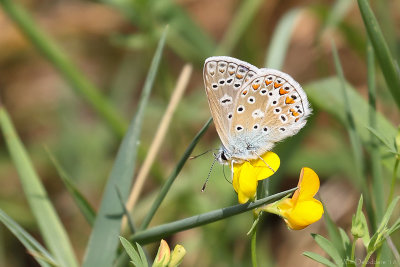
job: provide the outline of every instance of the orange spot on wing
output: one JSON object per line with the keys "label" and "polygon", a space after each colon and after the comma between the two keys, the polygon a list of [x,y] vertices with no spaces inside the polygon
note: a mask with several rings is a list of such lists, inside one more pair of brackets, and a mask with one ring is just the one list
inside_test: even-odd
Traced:
{"label": "orange spot on wing", "polygon": [[221,73],[224,73],[226,71],[223,69],[219,69],[220,74]]}
{"label": "orange spot on wing", "polygon": [[283,85],[275,82],[274,85],[275,88],[277,88]]}
{"label": "orange spot on wing", "polygon": [[242,79],[243,77],[244,76],[240,74],[236,74],[236,76],[238,79]]}
{"label": "orange spot on wing", "polygon": [[245,90],[245,92],[244,90],[242,94],[245,95],[247,94],[247,90]]}
{"label": "orange spot on wing", "polygon": [[254,90],[257,90],[260,86],[260,84],[253,84],[252,86]]}
{"label": "orange spot on wing", "polygon": [[289,91],[284,90],[286,89],[280,88],[279,93],[281,95],[283,95],[289,93]]}
{"label": "orange spot on wing", "polygon": [[293,114],[292,115],[296,117],[300,115],[300,113],[299,113],[295,110],[292,108],[291,107],[289,111]]}
{"label": "orange spot on wing", "polygon": [[229,71],[229,74],[232,75],[234,74],[234,71]]}
{"label": "orange spot on wing", "polygon": [[293,99],[290,97],[286,97],[285,103],[288,104],[293,104],[294,103],[294,99]]}
{"label": "orange spot on wing", "polygon": [[298,118],[296,118],[295,121],[296,122],[300,119]]}
{"label": "orange spot on wing", "polygon": [[272,83],[272,80],[265,80],[265,83],[267,86]]}

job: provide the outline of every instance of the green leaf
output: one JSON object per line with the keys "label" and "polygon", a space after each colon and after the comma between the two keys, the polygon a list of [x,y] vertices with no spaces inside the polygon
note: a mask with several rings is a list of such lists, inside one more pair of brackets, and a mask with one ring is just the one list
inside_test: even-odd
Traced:
{"label": "green leaf", "polygon": [[[130,242],[124,238],[125,237],[119,236],[120,240],[125,250],[131,259],[135,267],[147,267],[148,265],[147,261],[145,257],[143,258],[141,256],[136,250]],[[137,248],[141,248],[139,244],[136,243]]]}
{"label": "green leaf", "polygon": [[[340,80],[337,77],[319,80],[308,84],[304,87],[308,96],[314,107],[327,112],[333,115],[343,123],[346,123],[345,105],[342,95],[338,93],[341,88]],[[346,83],[345,85],[347,90],[348,98],[352,100],[351,112],[357,116],[353,116],[358,135],[364,143],[368,143],[370,140],[370,131],[366,128],[369,124],[368,109],[368,103],[350,84]],[[387,140],[394,140],[397,133],[396,128],[381,113],[377,112],[377,129],[380,129],[380,132],[383,138]],[[382,157],[382,164],[392,173],[395,160],[391,157]],[[381,144],[379,146],[381,153],[385,150],[385,146]],[[366,149],[370,151],[370,146],[366,146]]]}
{"label": "green leaf", "polygon": [[396,63],[390,52],[389,48],[385,40],[379,25],[369,5],[368,0],[358,0],[358,3],[361,15],[369,37],[370,39],[380,66],[387,85],[398,107],[400,108],[400,86],[399,67]]}
{"label": "green leaf", "polygon": [[121,192],[122,200],[126,201],[128,197],[135,168],[135,165],[144,110],[147,105],[152,86],[154,82],[156,73],[160,62],[167,33],[166,28],[160,41],[152,62],[148,75],[146,79],[137,111],[121,144],[114,164],[107,183],[105,189],[98,213],[89,241],[86,254],[84,259],[83,266],[89,267],[94,266],[111,266],[115,258],[122,218],[124,213],[123,209],[120,204],[120,200],[115,189],[117,187]]}
{"label": "green leaf", "polygon": [[334,246],[331,241],[330,241],[322,236],[317,234],[311,234],[311,235],[318,245],[331,257],[338,267],[339,266],[344,266],[344,263],[342,258],[339,252]]}
{"label": "green leaf", "polygon": [[283,17],[279,20],[278,24],[275,28],[265,59],[264,66],[267,68],[282,69],[286,54],[289,46],[293,31],[300,15],[303,9],[293,9],[285,13]]}
{"label": "green leaf", "polygon": [[[35,258],[41,266],[48,266],[57,265],[56,261],[50,253],[38,242],[27,232],[16,222],[0,209],[0,220],[14,235],[25,247],[29,251],[33,254]],[[36,255],[40,255],[40,257],[36,257]]]}
{"label": "green leaf", "polygon": [[232,206],[197,215],[187,218],[173,222],[157,226],[147,230],[137,232],[129,239],[140,243],[141,245],[159,240],[177,232],[193,228],[227,218],[253,209],[266,204],[270,203],[287,195],[295,191],[297,188],[292,189],[275,194],[262,199],[257,200],[254,202]]}
{"label": "green leaf", "polygon": [[51,152],[46,148],[46,151],[49,157],[56,169],[67,190],[75,202],[81,212],[90,226],[93,226],[94,221],[96,216],[96,214],[93,208],[84,196],[80,192],[66,173],[64,169],[62,168],[60,164]]}
{"label": "green leaf", "polygon": [[0,102],[0,127],[3,133],[5,141],[12,158],[18,172],[20,181],[32,212],[38,224],[41,233],[46,244],[58,263],[62,266],[72,267],[77,266],[77,262],[73,250],[66,232],[39,178],[24,147],[17,134],[7,112]]}
{"label": "green leaf", "polygon": [[339,228],[339,233],[341,237],[342,243],[343,249],[344,247],[345,255],[347,256],[351,255],[351,245],[350,240],[348,236],[345,231],[341,228]]}
{"label": "green leaf", "polygon": [[343,258],[344,257],[346,256],[346,246],[344,246],[344,244],[345,240],[343,240],[343,236],[339,233],[339,229],[336,225],[332,220],[328,212],[324,204],[324,218],[326,226],[328,231],[329,237],[332,242],[337,250],[339,251]]}
{"label": "green leaf", "polygon": [[338,266],[336,265],[327,259],[320,255],[316,253],[306,251],[306,252],[303,253],[303,255],[309,258],[326,266],[330,267],[334,267]]}
{"label": "green leaf", "polygon": [[381,231],[385,228],[386,228],[390,218],[393,212],[396,205],[400,198],[399,196],[398,196],[394,198],[388,207],[384,215],[377,231]]}
{"label": "green leaf", "polygon": [[383,137],[382,133],[378,132],[376,129],[370,128],[369,126],[365,127],[376,137],[377,137],[380,142],[387,147],[387,148],[391,153],[396,154],[398,153],[395,148],[394,144],[392,145]]}

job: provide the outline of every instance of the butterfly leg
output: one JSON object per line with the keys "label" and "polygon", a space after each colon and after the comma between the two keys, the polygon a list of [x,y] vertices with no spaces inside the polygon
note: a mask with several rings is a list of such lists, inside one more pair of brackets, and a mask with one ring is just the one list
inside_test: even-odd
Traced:
{"label": "butterfly leg", "polygon": [[259,154],[254,151],[253,151],[256,156],[257,154],[257,157],[263,161],[270,170],[274,173],[277,172],[267,163],[266,162]]}

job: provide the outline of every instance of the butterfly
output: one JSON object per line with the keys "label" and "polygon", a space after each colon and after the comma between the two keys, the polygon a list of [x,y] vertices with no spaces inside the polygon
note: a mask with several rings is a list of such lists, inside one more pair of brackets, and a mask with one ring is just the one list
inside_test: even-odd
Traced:
{"label": "butterfly", "polygon": [[312,111],[306,95],[301,86],[291,77],[287,74],[277,70],[265,68],[260,69],[246,62],[231,57],[221,56],[206,58],[203,71],[204,82],[209,105],[216,129],[222,143],[221,147],[216,155],[216,160],[222,164],[239,163],[259,158],[266,152],[271,150],[277,142],[294,135],[305,126],[308,117]]}

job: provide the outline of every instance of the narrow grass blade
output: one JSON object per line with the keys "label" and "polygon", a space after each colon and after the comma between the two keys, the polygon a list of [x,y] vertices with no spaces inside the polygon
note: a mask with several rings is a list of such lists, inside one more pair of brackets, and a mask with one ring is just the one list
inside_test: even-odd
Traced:
{"label": "narrow grass blade", "polygon": [[266,56],[264,66],[267,68],[282,69],[285,58],[290,42],[291,37],[296,24],[301,13],[302,9],[293,9],[285,14],[280,20],[277,26],[274,31]]}
{"label": "narrow grass blade", "polygon": [[137,111],[121,144],[114,164],[107,183],[105,189],[102,200],[89,241],[86,254],[83,265],[84,267],[99,266],[112,266],[116,253],[121,222],[124,212],[121,206],[115,187],[120,189],[123,202],[127,200],[135,168],[135,164],[144,110],[147,105],[150,94],[161,58],[167,34],[167,27],[160,40],[146,79]]}
{"label": "narrow grass blade", "polygon": [[21,184],[32,212],[38,224],[41,233],[46,244],[60,266],[72,267],[77,266],[77,262],[67,234],[39,178],[24,147],[17,134],[7,112],[0,102],[0,127],[3,133],[6,144],[18,172]]}
{"label": "narrow grass blade", "polygon": [[27,232],[16,222],[0,209],[0,220],[14,235],[25,247],[25,248],[31,252],[36,252],[41,254],[43,258],[35,257],[38,262],[41,266],[51,266],[49,262],[55,263],[52,265],[56,265],[56,261],[44,247],[38,242]]}
{"label": "narrow grass blade", "polygon": [[241,4],[236,13],[233,20],[230,24],[230,26],[219,45],[215,54],[218,55],[229,55],[232,51],[239,40],[254,17],[259,8],[263,1],[259,0],[249,0],[247,1],[242,1]]}
{"label": "narrow grass blade", "polygon": [[57,171],[67,190],[71,196],[84,217],[91,227],[93,224],[96,217],[96,212],[87,200],[74,184],[70,177],[66,173],[64,169],[62,168],[60,164],[51,152],[46,148],[46,152],[47,152],[49,157]]}
{"label": "narrow grass blade", "polygon": [[318,254],[313,252],[307,252],[309,251],[305,252],[304,251],[303,255],[311,259],[324,265],[328,267],[337,267],[337,265],[336,265],[324,257]]}
{"label": "narrow grass blade", "polygon": [[329,237],[332,242],[332,243],[337,250],[338,250],[342,257],[346,257],[346,248],[348,247],[343,246],[345,242],[344,241],[341,236],[339,232],[339,228],[336,225],[332,220],[324,204],[324,214],[323,214],[326,227],[328,231]]}
{"label": "narrow grass blade", "polygon": [[130,239],[143,245],[152,242],[159,240],[177,232],[182,231],[193,228],[227,218],[253,209],[266,204],[270,203],[287,195],[295,191],[298,188],[294,188],[289,190],[278,193],[262,199],[257,200],[254,202],[232,206],[220,209],[194,216],[170,223],[165,224],[157,226],[153,228],[135,233]]}
{"label": "narrow grass blade", "polygon": [[331,257],[336,264],[336,266],[344,266],[344,263],[340,254],[336,249],[332,243],[327,239],[320,235],[316,234],[311,234],[313,238],[320,247]]}
{"label": "narrow grass blade", "polygon": [[127,218],[129,228],[131,232],[131,233],[135,233],[135,227],[131,215],[127,209],[123,200],[122,201],[122,196],[120,190],[117,188],[116,187],[117,194],[120,201],[120,204],[123,209],[125,217]]}
{"label": "narrow grass blade", "polygon": [[[384,193],[383,184],[384,184],[381,167],[381,162],[378,143],[379,141],[373,133],[371,133],[370,138],[371,153],[370,154],[371,159],[372,179],[372,183],[373,199],[375,204],[376,210],[376,215],[375,219],[376,223],[382,218],[385,206]],[[369,126],[373,129],[377,129],[376,102],[376,97],[375,74],[375,63],[374,52],[371,44],[368,38],[367,45],[367,69],[368,92],[369,114]]]}
{"label": "narrow grass blade", "polygon": [[[315,108],[325,111],[331,114],[344,124],[345,124],[347,120],[345,111],[346,107],[342,95],[338,93],[341,88],[341,81],[336,77],[316,81],[304,86],[307,95]],[[351,85],[346,82],[347,95],[352,102],[352,112],[357,116],[353,116],[358,135],[364,144],[370,142],[370,131],[366,128],[369,124],[368,110],[369,108],[368,103]],[[397,134],[397,129],[381,113],[377,112],[377,129],[384,140],[394,140]],[[393,157],[385,157],[381,154],[383,166],[392,173],[395,161]],[[387,150],[385,145],[380,143],[379,146],[380,153],[382,153]],[[370,151],[370,146],[366,146],[366,150]]]}
{"label": "narrow grass blade", "polygon": [[150,222],[169,190],[178,175],[197,144],[201,138],[208,128],[212,121],[212,118],[210,118],[196,135],[190,144],[185,151],[183,155],[165,183],[161,189],[155,201],[154,201],[150,210],[147,214],[140,227],[139,230],[143,230],[147,228]]}
{"label": "narrow grass blade", "polygon": [[379,64],[381,69],[387,85],[392,95],[394,100],[400,109],[400,84],[399,67],[395,60],[392,56],[390,52],[389,48],[385,40],[379,25],[373,12],[369,4],[369,0],[358,0],[358,4],[364,23],[364,24],[373,47]]}
{"label": "narrow grass blade", "polygon": [[70,85],[72,89],[88,103],[98,114],[101,118],[105,120],[113,131],[120,137],[122,137],[126,129],[126,123],[118,113],[103,96],[95,85],[92,84],[72,62],[55,42],[41,30],[23,7],[19,5],[18,1],[6,0],[0,0],[0,4],[8,16],[13,20],[28,39],[45,58],[50,61]]}

